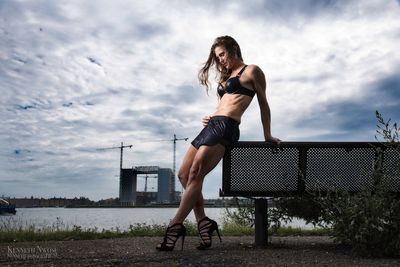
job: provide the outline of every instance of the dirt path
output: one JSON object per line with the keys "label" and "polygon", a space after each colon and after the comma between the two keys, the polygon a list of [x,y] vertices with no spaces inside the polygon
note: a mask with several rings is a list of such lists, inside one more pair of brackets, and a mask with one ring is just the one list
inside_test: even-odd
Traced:
{"label": "dirt path", "polygon": [[94,240],[9,243],[0,244],[0,266],[400,266],[400,259],[380,259],[360,258],[352,255],[350,247],[337,245],[328,237],[323,236],[309,237],[273,237],[271,245],[267,249],[252,248],[253,236],[244,236],[242,237],[223,237],[223,242],[219,243],[219,239],[214,239],[215,244],[211,250],[199,251],[195,248],[199,241],[197,237],[186,237],[184,250],[180,251],[180,239],[176,250],[169,252],[160,252],[155,250],[155,245],[160,241],[161,237],[142,237]]}

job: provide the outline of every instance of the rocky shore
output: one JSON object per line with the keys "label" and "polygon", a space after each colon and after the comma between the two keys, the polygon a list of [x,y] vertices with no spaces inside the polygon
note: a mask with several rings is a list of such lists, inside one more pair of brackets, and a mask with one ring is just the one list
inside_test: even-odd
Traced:
{"label": "rocky shore", "polygon": [[218,239],[213,239],[214,243],[212,249],[205,251],[199,251],[195,248],[199,241],[198,237],[186,237],[183,251],[180,250],[181,239],[177,244],[176,250],[169,252],[160,252],[155,249],[155,245],[162,239],[158,237],[139,237],[112,239],[35,242],[0,243],[0,266],[400,266],[400,259],[385,259],[361,258],[353,255],[350,247],[335,244],[332,239],[326,236],[306,236],[272,237],[272,243],[266,248],[253,248],[253,236],[231,237],[224,236],[221,244]]}

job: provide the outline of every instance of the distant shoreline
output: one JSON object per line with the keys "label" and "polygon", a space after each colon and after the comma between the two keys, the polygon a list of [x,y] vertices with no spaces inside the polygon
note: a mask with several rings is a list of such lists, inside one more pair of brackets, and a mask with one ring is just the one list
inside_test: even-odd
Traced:
{"label": "distant shoreline", "polygon": [[[177,200],[170,202],[142,201],[144,199],[137,199],[137,201],[133,201],[136,205],[125,205],[126,203],[121,203],[118,198],[105,200],[93,201],[85,197],[69,199],[65,198],[57,198],[55,197],[50,199],[36,198],[30,197],[32,198],[7,198],[8,202],[18,208],[36,208],[43,207],[48,208],[52,207],[77,208],[155,208],[172,208],[179,207],[179,201]],[[233,198],[234,199],[210,199],[204,200],[204,205],[207,207],[214,207],[219,208],[235,206],[239,205],[242,206],[248,205],[247,201],[239,201]]]}
{"label": "distant shoreline", "polygon": [[[64,207],[67,208],[178,208],[179,206],[179,204],[169,204],[167,205],[146,205],[128,206],[78,206]],[[204,205],[204,207],[209,208],[223,208],[228,206],[218,205]]]}
{"label": "distant shoreline", "polygon": [[[158,205],[146,205],[126,206],[83,206],[85,205],[77,206],[51,206],[49,207],[45,206],[21,207],[17,207],[17,209],[26,208],[69,208],[67,209],[74,208],[178,208],[180,204],[162,204]],[[236,206],[218,205],[207,205],[207,204],[203,207],[210,208],[232,208]]]}

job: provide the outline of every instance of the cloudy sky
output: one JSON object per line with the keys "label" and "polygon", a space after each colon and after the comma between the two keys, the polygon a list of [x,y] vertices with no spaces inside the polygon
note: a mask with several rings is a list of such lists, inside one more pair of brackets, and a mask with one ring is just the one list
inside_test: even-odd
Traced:
{"label": "cloudy sky", "polygon": [[[163,167],[172,167],[173,147],[171,140],[174,134],[179,138],[189,137],[189,142],[177,141],[177,169],[190,142],[202,128],[201,117],[212,113],[218,103],[214,88],[208,97],[197,81],[197,73],[206,58],[215,36],[232,35],[240,43],[245,63],[260,65],[267,77],[267,95],[272,112],[272,134],[286,141],[374,141],[376,121],[374,111],[378,110],[387,118],[400,122],[400,1],[390,0],[316,0],[176,1],[91,0],[87,1],[26,1],[0,0],[0,117],[2,124],[0,131],[0,195],[15,197],[76,197],[85,196],[95,200],[118,196],[119,149],[96,150],[100,148],[118,146],[122,142],[133,147],[124,151],[124,168],[142,165],[157,165]],[[242,119],[240,140],[262,140],[263,136],[257,101],[256,97]],[[221,164],[206,178],[203,190],[206,198],[216,198],[221,184]],[[149,188],[155,187],[155,179],[149,179]],[[139,179],[139,190],[143,188],[143,179]]]}

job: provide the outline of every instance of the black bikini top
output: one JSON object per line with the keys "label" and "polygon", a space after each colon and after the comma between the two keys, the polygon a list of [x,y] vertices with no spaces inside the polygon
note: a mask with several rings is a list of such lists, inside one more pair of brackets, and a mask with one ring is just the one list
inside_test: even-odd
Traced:
{"label": "black bikini top", "polygon": [[255,94],[255,91],[244,87],[240,84],[240,80],[239,79],[241,75],[247,66],[246,64],[239,72],[236,76],[228,79],[225,84],[225,89],[221,83],[218,86],[217,91],[220,97],[222,98],[222,97],[225,93],[232,94],[239,94],[246,95],[252,98]]}

